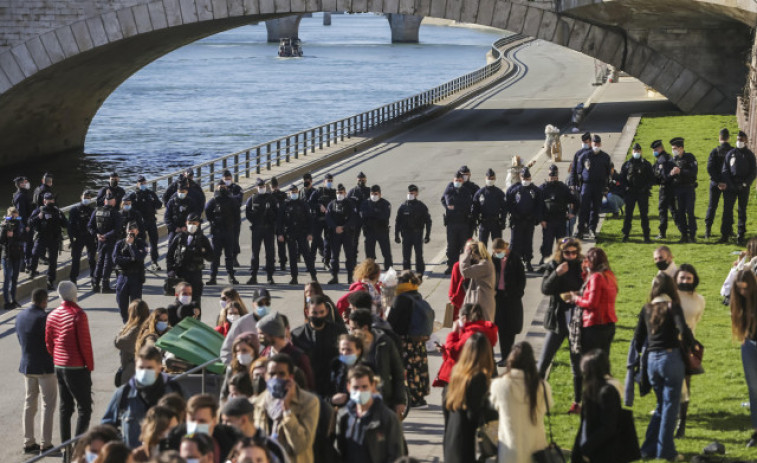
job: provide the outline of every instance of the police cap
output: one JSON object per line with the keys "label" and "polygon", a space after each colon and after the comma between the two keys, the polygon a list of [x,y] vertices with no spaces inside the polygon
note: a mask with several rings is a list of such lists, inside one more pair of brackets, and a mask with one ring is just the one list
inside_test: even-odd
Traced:
{"label": "police cap", "polygon": [[365,174],[362,171],[358,173],[357,178],[359,179],[363,179],[367,178]]}
{"label": "police cap", "polygon": [[271,178],[270,182],[272,187],[278,187],[278,180],[275,176]]}
{"label": "police cap", "polygon": [[135,221],[130,221],[127,226],[127,230],[130,230],[139,229],[138,223]]}
{"label": "police cap", "polygon": [[54,199],[53,194],[49,192],[48,192],[43,195],[43,199],[46,200]]}
{"label": "police cap", "polygon": [[373,193],[380,193],[381,191],[381,189],[379,185],[373,185],[372,187],[371,185],[370,192]]}
{"label": "police cap", "polygon": [[675,137],[670,140],[670,145],[675,146],[681,147],[684,146],[684,138],[680,137]]}
{"label": "police cap", "polygon": [[417,192],[419,191],[418,187],[414,184],[410,184],[408,187],[408,192]]}
{"label": "police cap", "polygon": [[454,178],[457,179],[462,179],[464,174],[463,171],[460,170],[456,172]]}
{"label": "police cap", "polygon": [[136,199],[136,193],[134,192],[129,192],[123,197],[123,201],[135,201]]}
{"label": "police cap", "polygon": [[640,151],[642,149],[640,144],[638,143],[636,143],[634,144],[632,149],[638,151]]}
{"label": "police cap", "polygon": [[486,177],[495,177],[496,175],[494,171],[490,168],[485,172]]}
{"label": "police cap", "polygon": [[288,189],[290,191],[297,191],[298,189],[296,185],[292,184]]}
{"label": "police cap", "polygon": [[743,131],[739,131],[738,134],[738,138],[747,138],[747,134],[744,132]]}
{"label": "police cap", "polygon": [[558,166],[555,164],[551,164],[549,167],[549,176],[557,176],[559,171]]}
{"label": "police cap", "polygon": [[19,176],[13,179],[15,180],[12,180],[16,183],[20,183],[26,181],[28,181],[28,178],[24,176]]}
{"label": "police cap", "polygon": [[305,173],[302,178],[304,179],[302,180],[311,180],[312,178],[312,177],[311,173],[307,172],[309,173]]}
{"label": "police cap", "polygon": [[231,177],[233,176],[230,170],[226,169],[223,173],[223,177]]}
{"label": "police cap", "polygon": [[596,143],[601,143],[602,141],[601,137],[599,135],[595,134],[593,138],[593,142]]}
{"label": "police cap", "polygon": [[82,192],[82,195],[80,196],[90,198],[96,195],[94,193],[92,190],[86,189]]}
{"label": "police cap", "polygon": [[726,128],[722,128],[719,132],[719,137],[724,140],[728,139],[730,137],[730,133],[728,129]]}
{"label": "police cap", "polygon": [[346,191],[346,189],[344,185],[340,183],[339,185],[338,183],[336,190],[339,191]]}
{"label": "police cap", "polygon": [[263,186],[265,185],[265,181],[261,178],[258,178],[256,182],[256,186]]}
{"label": "police cap", "polygon": [[585,142],[587,142],[591,140],[591,134],[590,132],[586,132],[581,136],[581,140]]}
{"label": "police cap", "polygon": [[470,170],[467,165],[464,165],[460,167],[459,171],[464,174],[470,174]]}
{"label": "police cap", "polygon": [[192,212],[194,213],[190,213],[187,217],[187,222],[202,222],[201,218],[199,214]]}
{"label": "police cap", "polygon": [[194,170],[191,168],[189,168],[185,170],[184,174],[186,178],[193,178],[194,176]]}
{"label": "police cap", "polygon": [[177,188],[179,190],[188,190],[189,186],[189,183],[185,180],[180,181]]}
{"label": "police cap", "polygon": [[653,150],[662,146],[662,141],[660,140],[656,140],[652,142],[650,146]]}
{"label": "police cap", "polygon": [[331,173],[327,173],[325,177],[326,180],[333,180],[333,175]]}
{"label": "police cap", "polygon": [[529,168],[527,167],[523,167],[521,171],[521,177],[525,179],[531,178],[531,174]]}
{"label": "police cap", "polygon": [[258,299],[262,297],[263,298],[270,299],[270,295],[269,291],[265,288],[261,288],[257,289],[253,289],[252,294],[252,298],[255,303]]}
{"label": "police cap", "polygon": [[117,172],[114,171],[109,174],[110,179],[111,178],[119,178],[119,176]]}
{"label": "police cap", "polygon": [[147,181],[144,175],[140,175],[137,179],[137,182],[140,183],[145,183]]}
{"label": "police cap", "polygon": [[50,172],[46,172],[43,174],[43,178],[47,179],[47,178],[51,179],[54,178],[53,174]]}

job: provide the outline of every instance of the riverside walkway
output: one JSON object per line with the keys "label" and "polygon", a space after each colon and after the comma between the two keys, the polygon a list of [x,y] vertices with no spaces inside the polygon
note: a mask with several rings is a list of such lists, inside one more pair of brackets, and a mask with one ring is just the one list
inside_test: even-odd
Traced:
{"label": "riverside walkway", "polygon": [[[469,166],[477,183],[482,183],[485,170],[490,167],[498,174],[498,186],[503,187],[511,156],[517,154],[527,160],[535,157],[542,147],[544,126],[550,123],[564,128],[569,120],[572,107],[594,95],[594,108],[583,125],[586,130],[596,130],[603,137],[605,149],[609,152],[617,142],[629,113],[670,107],[663,102],[647,100],[642,85],[631,78],[599,90],[591,86],[594,76],[594,60],[545,42],[535,42],[514,53],[514,59],[522,64],[518,76],[494,87],[438,118],[430,120],[332,164],[311,169],[315,183],[320,182],[328,171],[335,175],[335,182],[353,186],[358,171],[366,172],[369,184],[380,184],[384,197],[392,203],[394,215],[405,196],[408,183],[414,183],[420,187],[420,199],[428,205],[434,222],[430,242],[425,248],[427,271],[421,290],[441,320],[447,297],[448,278],[444,277],[446,241],[439,198],[455,171],[464,164]],[[94,410],[92,424],[98,422],[113,391],[113,375],[120,363],[112,341],[121,326],[114,295],[93,294],[87,291],[86,280],[81,279],[80,304],[88,312],[95,356],[95,370],[93,374]],[[6,374],[1,383],[5,392],[0,398],[0,462],[23,462],[21,418],[24,394],[22,376],[17,373],[19,350],[13,327],[17,310],[0,314],[0,348],[6,353],[0,362]],[[433,388],[428,409],[411,411],[403,426],[411,455],[423,461],[441,461],[443,428],[440,390]],[[289,274],[277,270],[275,286],[267,286],[273,297],[272,308],[288,315],[294,328],[302,323],[302,286],[288,286]],[[542,300],[538,275],[530,275],[524,299],[526,314],[523,336],[538,342],[541,331],[530,324]],[[218,298],[226,276],[221,271],[218,286],[206,287],[203,297],[203,322],[214,325],[218,310]],[[151,308],[168,305],[173,299],[162,295],[162,275],[147,274],[144,298]],[[248,227],[243,224],[238,279],[246,281],[250,255],[250,235]],[[579,143],[577,135],[563,138],[564,158],[559,164],[561,178],[565,178],[569,162]],[[542,154],[533,169],[535,183],[540,184],[546,176],[547,159]],[[438,370],[442,358],[432,352],[428,358],[432,379]],[[324,287],[328,295],[336,299],[347,289],[346,285]],[[253,286],[239,285],[240,292],[249,303]],[[400,246],[392,243],[394,262],[401,262]],[[328,281],[328,274],[317,264],[319,282]],[[274,172],[284,174],[285,166],[259,175],[268,179]],[[534,238],[537,250],[541,239],[538,228]],[[443,340],[449,331],[444,329],[435,334]],[[59,300],[53,296],[49,306],[55,307]],[[58,443],[57,421],[54,442]],[[161,257],[166,252],[163,242]],[[365,255],[360,249],[358,259]]]}

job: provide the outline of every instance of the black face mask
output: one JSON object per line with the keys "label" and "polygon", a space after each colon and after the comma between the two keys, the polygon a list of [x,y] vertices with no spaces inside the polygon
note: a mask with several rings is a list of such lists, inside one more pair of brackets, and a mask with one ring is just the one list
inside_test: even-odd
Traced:
{"label": "black face mask", "polygon": [[110,186],[112,187],[116,187],[118,184],[119,183],[118,180],[110,180]]}
{"label": "black face mask", "polygon": [[364,180],[358,180],[357,184],[359,185],[357,186],[364,186],[366,185],[366,181]]}
{"label": "black face mask", "polygon": [[312,182],[308,180],[309,181],[304,181],[303,183],[306,188],[309,188],[311,186]]}
{"label": "black face mask", "polygon": [[670,265],[668,262],[664,261],[659,261],[655,263],[656,267],[661,271],[665,271],[669,266]]}
{"label": "black face mask", "polygon": [[680,291],[690,292],[694,291],[694,284],[692,283],[681,283],[677,285]]}
{"label": "black face mask", "polygon": [[253,394],[256,396],[266,391],[266,383],[265,379],[263,375],[261,375],[254,379],[252,380],[252,384]]}
{"label": "black face mask", "polygon": [[310,316],[309,319],[313,327],[317,328],[321,328],[325,325],[327,321],[327,317],[322,317]]}

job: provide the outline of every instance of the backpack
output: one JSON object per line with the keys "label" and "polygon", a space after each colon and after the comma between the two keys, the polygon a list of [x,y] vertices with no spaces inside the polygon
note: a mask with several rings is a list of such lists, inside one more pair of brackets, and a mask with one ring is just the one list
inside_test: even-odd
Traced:
{"label": "backpack", "polygon": [[411,298],[413,302],[413,307],[408,335],[411,336],[429,336],[432,334],[435,317],[435,314],[429,303],[419,294],[408,295],[407,296]]}

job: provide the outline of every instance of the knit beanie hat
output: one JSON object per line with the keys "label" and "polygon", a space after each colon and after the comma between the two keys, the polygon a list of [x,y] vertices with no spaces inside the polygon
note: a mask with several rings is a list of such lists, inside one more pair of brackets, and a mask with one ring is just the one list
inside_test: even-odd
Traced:
{"label": "knit beanie hat", "polygon": [[260,319],[257,323],[257,327],[260,332],[273,337],[285,337],[285,327],[283,321],[277,312],[273,312]]}
{"label": "knit beanie hat", "polygon": [[64,301],[71,302],[77,302],[77,294],[78,296],[77,286],[73,282],[65,280],[67,281],[61,281],[58,286],[58,294],[60,298]]}

